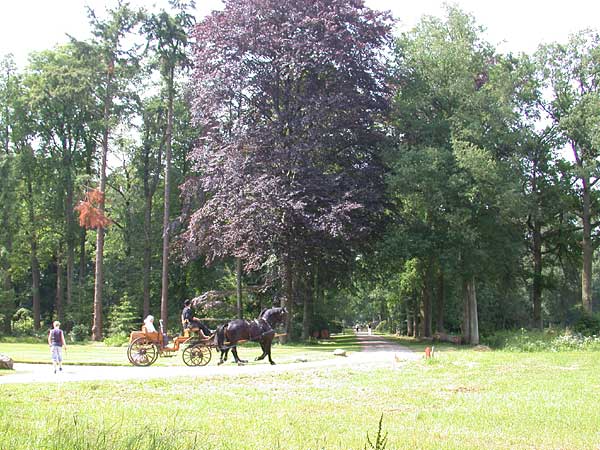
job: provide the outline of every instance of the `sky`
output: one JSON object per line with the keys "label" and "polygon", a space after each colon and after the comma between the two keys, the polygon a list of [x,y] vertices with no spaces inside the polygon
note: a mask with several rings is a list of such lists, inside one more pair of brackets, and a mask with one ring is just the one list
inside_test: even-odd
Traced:
{"label": "sky", "polygon": [[[540,43],[566,42],[569,34],[587,28],[599,29],[600,0],[458,0],[451,2],[475,17],[477,23],[486,29],[485,38],[502,52],[522,52],[533,53]],[[33,51],[40,51],[68,41],[67,33],[82,40],[88,37],[89,29],[85,5],[92,7],[101,16],[106,7],[114,6],[117,0],[0,0],[0,56],[9,53],[13,54],[19,67],[27,63],[27,55]],[[380,10],[391,10],[395,18],[399,20],[398,30],[407,30],[414,26],[424,14],[442,17],[444,0],[365,0],[368,7]],[[196,0],[197,14],[199,18],[211,10],[222,8],[220,0]],[[131,4],[152,9],[153,4],[162,7],[167,5],[167,0],[129,0]]]}

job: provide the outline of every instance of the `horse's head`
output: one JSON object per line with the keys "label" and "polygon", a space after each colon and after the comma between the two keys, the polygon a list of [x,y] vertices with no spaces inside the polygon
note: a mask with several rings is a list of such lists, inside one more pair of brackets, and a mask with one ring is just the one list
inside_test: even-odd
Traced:
{"label": "horse's head", "polygon": [[284,323],[286,320],[288,312],[285,307],[275,307],[266,310],[261,314],[261,318],[268,322],[273,329],[277,324]]}

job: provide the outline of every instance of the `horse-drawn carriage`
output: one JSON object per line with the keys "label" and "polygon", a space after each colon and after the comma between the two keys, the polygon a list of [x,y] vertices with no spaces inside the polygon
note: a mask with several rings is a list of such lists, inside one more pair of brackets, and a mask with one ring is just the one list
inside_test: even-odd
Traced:
{"label": "horse-drawn carriage", "polygon": [[173,356],[183,347],[182,359],[185,364],[189,366],[205,366],[210,362],[212,354],[211,347],[215,346],[213,337],[193,334],[186,330],[183,335],[175,337],[171,345],[166,342],[165,336],[162,330],[162,320],[161,323],[161,332],[147,332],[143,326],[141,331],[131,331],[127,354],[128,358],[131,363],[137,366],[150,366],[157,360],[159,356]]}
{"label": "horse-drawn carriage", "polygon": [[276,325],[284,322],[288,311],[284,308],[276,307],[263,310],[257,319],[250,321],[239,319],[233,320],[218,327],[214,334],[206,337],[199,329],[185,330],[184,334],[174,338],[171,346],[167,344],[161,320],[161,332],[147,332],[143,326],[142,331],[132,331],[130,335],[130,341],[127,353],[129,361],[136,366],[149,366],[155,362],[159,356],[173,356],[184,345],[182,357],[185,364],[189,366],[203,366],[209,363],[212,355],[211,348],[217,348],[221,354],[219,364],[224,363],[231,348],[236,363],[241,364],[247,362],[238,358],[237,345],[249,341],[260,343],[263,354],[255,359],[260,361],[266,357],[271,364],[275,364],[271,357],[271,346],[273,339],[276,335],[275,330]]}

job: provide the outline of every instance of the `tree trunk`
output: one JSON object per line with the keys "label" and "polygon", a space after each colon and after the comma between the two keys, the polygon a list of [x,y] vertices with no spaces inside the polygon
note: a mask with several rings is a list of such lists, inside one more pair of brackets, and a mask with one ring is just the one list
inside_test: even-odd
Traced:
{"label": "tree trunk", "polygon": [[[79,246],[80,250],[79,259],[79,278],[78,282],[79,286],[79,291],[78,296],[81,297],[83,291],[83,287],[85,279],[86,271],[86,245],[87,233],[86,229],[82,227],[80,233]],[[81,298],[78,299],[81,300]]]}
{"label": "tree trunk", "polygon": [[236,263],[236,303],[237,315],[238,319],[243,319],[242,308],[242,263],[241,258],[236,258],[235,265]]}
{"label": "tree trunk", "polygon": [[5,334],[11,334],[11,326],[12,306],[14,302],[13,284],[11,274],[9,256],[12,252],[13,242],[13,237],[12,230],[10,229],[8,213],[10,209],[7,207],[3,207],[3,218],[2,225],[4,233],[5,233],[4,238],[6,253],[0,260],[2,264],[2,283],[1,288],[3,292],[2,296],[4,301],[0,306],[4,309],[4,320],[2,325],[2,329]]}
{"label": "tree trunk", "polygon": [[37,244],[36,240],[32,240],[31,245],[31,260],[32,282],[32,308],[34,324],[34,329],[39,330],[41,325],[40,308],[40,273],[39,262],[37,256]]}
{"label": "tree trunk", "polygon": [[591,234],[592,233],[591,216],[591,196],[588,176],[582,177],[583,195],[582,201],[583,212],[582,216],[583,228],[582,249],[583,255],[582,282],[582,301],[583,309],[591,315],[592,311],[592,262],[593,254]]}
{"label": "tree trunk", "polygon": [[285,304],[284,305],[288,312],[285,325],[285,330],[286,336],[279,340],[283,343],[288,343],[291,339],[292,322],[294,290],[293,281],[292,266],[291,262],[288,257],[285,257],[283,270],[284,274],[284,286],[286,295]]}
{"label": "tree trunk", "polygon": [[37,254],[37,243],[36,224],[33,200],[33,187],[30,173],[27,180],[29,225],[31,230],[30,236],[30,246],[31,252],[30,256],[32,280],[32,309],[34,325],[34,329],[39,330],[41,318],[40,315],[40,269]]}
{"label": "tree trunk", "polygon": [[[304,292],[303,316],[302,329],[302,333],[301,340],[307,340],[310,338],[310,334],[312,323],[312,313],[313,307],[314,297],[317,293],[318,289],[318,277],[317,273],[312,274],[313,282],[309,279],[306,280]],[[307,277],[311,278],[310,275]]]}
{"label": "tree trunk", "polygon": [[533,326],[541,330],[543,329],[543,324],[541,304],[542,302],[542,244],[541,227],[537,220],[531,228],[532,232],[533,244],[533,275],[532,292],[533,314]]}
{"label": "tree trunk", "polygon": [[57,320],[62,322],[64,318],[63,309],[64,288],[63,279],[63,270],[62,251],[61,247],[57,253],[56,260],[56,289],[55,308]]}
{"label": "tree trunk", "polygon": [[422,312],[421,316],[423,320],[421,326],[422,328],[421,332],[423,337],[432,337],[432,317],[433,313],[432,290],[432,264],[433,266],[431,259],[427,263],[427,267],[425,273],[425,278],[422,290]]}
{"label": "tree trunk", "polygon": [[475,286],[475,278],[472,276],[463,281],[463,295],[464,299],[463,304],[463,342],[473,345],[479,345],[478,315],[477,310],[477,304]]}
{"label": "tree trunk", "polygon": [[405,309],[406,315],[406,335],[408,336],[412,336],[413,334],[413,328],[412,307],[412,299],[406,299],[406,305]]}
{"label": "tree trunk", "polygon": [[437,276],[436,309],[435,328],[436,332],[441,333],[445,333],[444,319],[445,291],[445,287],[443,267],[439,266]]}
{"label": "tree trunk", "polygon": [[68,166],[64,168],[67,172],[65,206],[66,228],[67,262],[66,267],[67,271],[66,286],[66,304],[70,305],[72,301],[73,285],[75,258],[75,247],[76,243],[73,198],[73,184],[71,174],[71,162],[70,151],[67,151],[68,156],[65,161]]}
{"label": "tree trunk", "polygon": [[[150,314],[150,286],[151,264],[152,241],[151,236],[151,220],[152,196],[145,187],[145,200],[144,223],[144,237],[143,260],[143,267],[142,271],[143,281],[143,316],[146,317]],[[146,179],[143,183],[146,184]]]}
{"label": "tree trunk", "polygon": [[143,261],[143,309],[144,317],[150,314],[150,285],[152,270],[152,248],[153,244],[152,233],[152,217],[153,197],[157,189],[161,164],[161,150],[159,150],[158,161],[154,175],[150,179],[150,157],[149,155],[150,149],[146,147],[144,155],[144,174],[143,178],[145,205],[144,216],[144,238]]}
{"label": "tree trunk", "polygon": [[416,338],[417,337],[419,337],[419,322],[420,316],[419,312],[420,304],[418,297],[415,295],[413,299],[413,303],[412,320],[413,320],[412,327],[412,336]]}
{"label": "tree trunk", "polygon": [[168,289],[169,247],[169,219],[170,213],[171,157],[172,132],[173,126],[173,99],[174,95],[173,90],[174,70],[172,67],[169,72],[168,87],[167,122],[165,145],[165,169],[164,192],[163,236],[162,263],[161,290],[161,318],[163,322],[164,329],[166,330],[168,326]]}
{"label": "tree trunk", "polygon": [[[103,324],[102,308],[103,302],[103,284],[104,280],[103,265],[103,255],[104,249],[105,231],[102,227],[98,227],[97,231],[96,246],[96,258],[93,311],[92,341],[100,341],[103,337],[103,332],[102,328]],[[110,124],[109,124],[112,100],[112,72],[114,65],[114,61],[110,61],[108,65],[106,89],[106,93],[103,116],[104,122],[104,127],[102,139],[102,152],[100,176],[100,190],[105,196],[106,188],[106,172],[108,148],[110,129]],[[105,197],[98,207],[102,215],[105,211]]]}

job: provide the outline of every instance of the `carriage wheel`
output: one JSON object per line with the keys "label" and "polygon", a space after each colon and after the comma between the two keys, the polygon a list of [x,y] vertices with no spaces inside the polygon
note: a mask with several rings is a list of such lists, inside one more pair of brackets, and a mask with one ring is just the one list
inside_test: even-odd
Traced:
{"label": "carriage wheel", "polygon": [[141,337],[136,339],[129,345],[127,353],[129,361],[136,366],[148,366],[152,364],[157,360],[159,353],[157,345],[151,341],[144,337]]}
{"label": "carriage wheel", "polygon": [[211,348],[203,344],[195,344],[187,347],[183,352],[182,357],[185,364],[189,366],[205,366],[210,362],[212,354],[210,349]]}

